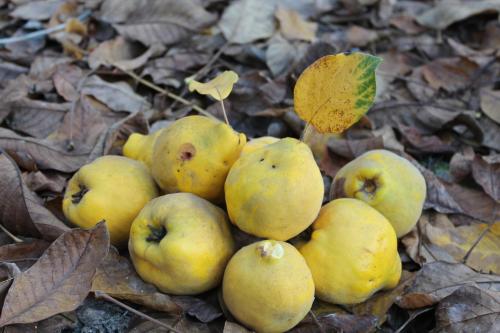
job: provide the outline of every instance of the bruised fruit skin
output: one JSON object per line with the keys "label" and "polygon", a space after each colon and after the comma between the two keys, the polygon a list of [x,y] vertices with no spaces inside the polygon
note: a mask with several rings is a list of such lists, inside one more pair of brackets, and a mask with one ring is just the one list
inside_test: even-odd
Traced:
{"label": "bruised fruit skin", "polygon": [[314,298],[314,283],[309,269],[304,259],[296,249],[288,243],[271,240],[264,240],[247,246],[239,250],[230,260],[225,270],[222,289],[224,303],[235,318],[245,325],[259,332],[283,332],[289,330],[302,320],[311,308]]}
{"label": "bruised fruit skin", "polygon": [[181,295],[198,294],[213,288],[220,283],[226,265],[234,251],[234,243],[230,232],[228,219],[224,211],[208,201],[190,193],[176,193],[159,197],[148,203],[133,222],[130,233],[129,250],[131,258],[137,272],[143,280],[153,284],[159,289],[166,293]]}
{"label": "bruised fruit skin", "polygon": [[142,163],[125,157],[108,155],[99,158],[81,168],[69,181],[63,200],[63,212],[70,222],[82,228],[91,228],[104,219],[110,235],[111,243],[118,247],[126,246],[128,240],[130,227],[135,217],[146,204],[158,195],[158,191],[155,182],[147,169]]}
{"label": "bruised fruit skin", "polygon": [[242,149],[246,142],[245,134],[239,134],[226,124],[216,120],[201,116],[189,116],[176,121],[164,130],[158,138],[154,147],[152,169],[153,176],[159,185],[166,193],[181,192],[188,192],[193,193],[208,200],[218,202],[223,200],[224,192],[224,183],[230,168],[238,158]]}
{"label": "bruised fruit skin", "polygon": [[311,270],[316,288],[316,296],[325,301],[338,304],[354,304],[363,302],[378,290],[394,288],[398,284],[401,273],[401,263],[397,249],[397,240],[395,232],[387,219],[376,210],[360,200],[346,198],[332,201],[322,208],[318,217],[313,224],[313,232],[310,241],[301,245],[299,249]]}
{"label": "bruised fruit skin", "polygon": [[426,195],[426,184],[424,178],[417,168],[407,160],[387,150],[373,150],[363,154],[341,168],[334,178],[331,189],[331,198],[348,197],[355,198],[363,201],[376,209],[388,219],[396,231],[397,237],[401,237],[410,231],[415,225],[421,215]]}
{"label": "bruised fruit skin", "polygon": [[315,219],[321,207],[324,193],[324,183],[319,169],[308,146],[298,140],[291,138],[286,138],[244,155],[232,166],[225,184],[225,191],[227,208],[231,221],[242,230],[255,236],[280,240],[287,240],[295,236],[307,228]]}
{"label": "bruised fruit skin", "polygon": [[276,142],[280,140],[281,139],[270,136],[263,136],[265,137],[261,137],[253,139],[246,143],[241,152],[241,155],[249,153],[268,145]]}
{"label": "bruised fruit skin", "polygon": [[148,135],[143,135],[138,133],[134,133],[130,135],[123,147],[123,155],[132,159],[137,160],[143,162],[150,170],[152,165],[152,158],[154,145],[163,130],[159,130],[155,132]]}

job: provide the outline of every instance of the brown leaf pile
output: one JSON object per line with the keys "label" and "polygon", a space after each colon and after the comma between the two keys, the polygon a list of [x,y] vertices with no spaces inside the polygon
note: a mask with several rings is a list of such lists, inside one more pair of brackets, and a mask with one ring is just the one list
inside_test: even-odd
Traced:
{"label": "brown leaf pile", "polygon": [[[127,256],[109,247],[109,238],[103,223],[88,231],[70,228],[61,211],[61,198],[70,175],[83,165],[105,154],[118,154],[130,133],[154,131],[200,108],[222,119],[221,106],[208,98],[188,93],[185,77],[205,81],[226,69],[236,71],[240,77],[227,101],[231,125],[251,138],[267,135],[300,137],[304,124],[293,111],[293,87],[298,76],[308,65],[324,55],[360,49],[385,59],[377,72],[377,97],[369,113],[339,137],[314,134],[305,140],[311,145],[327,183],[344,164],[370,149],[387,148],[407,158],[419,168],[426,179],[428,191],[425,210],[416,228],[401,240],[400,253],[405,271],[397,288],[378,293],[365,302],[348,308],[317,301],[308,316],[292,331],[299,332],[423,332],[500,332],[500,50],[499,2],[495,0],[413,1],[357,0],[318,1],[308,0],[222,0],[96,0],[18,1],[0,1],[0,35],[19,37],[69,22],[58,31],[13,43],[0,37],[0,133],[0,252],[0,324],[5,332],[59,332],[63,330],[161,332],[163,328],[95,298],[93,292],[110,295],[182,332],[249,332],[234,321],[221,302],[217,290],[193,298],[165,295],[139,278]],[[241,245],[254,239],[242,233],[235,236]],[[92,311],[101,313],[100,318],[87,315]]]}

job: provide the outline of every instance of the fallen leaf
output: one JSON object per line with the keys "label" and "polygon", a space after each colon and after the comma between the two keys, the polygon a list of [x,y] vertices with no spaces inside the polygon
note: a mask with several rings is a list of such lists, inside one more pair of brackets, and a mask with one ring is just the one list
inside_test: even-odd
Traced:
{"label": "fallen leaf", "polygon": [[483,289],[500,290],[500,278],[497,276],[478,273],[463,264],[454,264],[436,261],[432,263],[426,264],[416,274],[413,285],[400,297],[396,300],[396,304],[404,309],[416,309],[433,305],[451,294],[456,290],[465,285],[472,284],[477,284]]}
{"label": "fallen leaf", "polygon": [[436,309],[436,328],[432,331],[439,332],[494,332],[498,330],[500,323],[499,319],[500,315],[500,292],[491,291],[487,291],[474,286],[463,286],[455,291],[440,302]]}
{"label": "fallen leaf", "polygon": [[73,65],[59,65],[53,77],[54,86],[59,94],[67,101],[71,102],[76,101],[79,97],[78,87],[79,81],[83,79],[83,74],[82,70],[78,67]]}
{"label": "fallen leaf", "polygon": [[198,320],[204,323],[209,323],[224,315],[218,304],[217,296],[217,292],[212,292],[207,295],[205,294],[203,298],[191,296],[173,296],[174,301],[182,307],[187,314],[194,317]]}
{"label": "fallen leaf", "polygon": [[274,77],[278,77],[287,73],[293,68],[293,64],[295,61],[296,52],[295,51],[295,47],[289,42],[285,39],[279,36],[275,36],[269,41],[269,45],[266,51],[265,57],[267,65]]}
{"label": "fallen leaf", "polygon": [[285,38],[290,39],[302,40],[311,42],[315,40],[318,24],[313,22],[309,22],[305,20],[294,10],[289,9],[279,6],[276,10],[275,15],[279,22],[280,26],[280,31]]}
{"label": "fallen leaf", "polygon": [[467,147],[460,151],[455,153],[452,157],[449,164],[449,171],[452,176],[454,181],[457,183],[465,179],[469,175],[471,174],[472,170],[472,162],[476,156],[472,147]]}
{"label": "fallen leaf", "polygon": [[57,238],[63,232],[69,229],[66,225],[59,220],[44,207],[40,199],[26,187],[22,179],[21,173],[14,161],[4,152],[0,150],[0,181],[0,197],[3,198],[0,202],[0,220],[5,227],[14,234],[36,237],[42,236],[50,240]]}
{"label": "fallen leaf", "polygon": [[356,25],[352,25],[347,29],[346,34],[347,40],[351,45],[356,46],[365,46],[375,41],[379,38],[379,34],[374,30],[364,28]]}
{"label": "fallen leaf", "polygon": [[103,292],[113,297],[125,300],[142,305],[155,310],[175,314],[181,314],[181,307],[175,303],[170,296],[159,292],[154,286],[146,283],[138,276],[134,268],[129,260],[119,255],[116,249],[111,248],[107,256],[98,267],[93,281],[91,290]]}
{"label": "fallen leaf", "polygon": [[250,331],[236,323],[228,321],[226,321],[224,325],[223,332],[224,333],[251,333],[251,331]]}
{"label": "fallen leaf", "polygon": [[500,202],[500,154],[495,154],[497,155],[481,156],[476,155],[476,156],[472,162],[472,174],[475,180],[478,184],[482,186],[486,193],[492,197],[495,201]]}
{"label": "fallen leaf", "polygon": [[243,44],[270,37],[272,36],[275,30],[274,16],[275,6],[275,1],[263,0],[238,0],[232,2],[224,11],[218,25],[227,40],[233,43]]}
{"label": "fallen leaf", "polygon": [[423,76],[432,88],[436,90],[443,89],[449,92],[454,92],[467,86],[471,80],[472,76],[479,67],[476,63],[471,61],[466,58],[461,57],[459,58],[441,58],[433,61],[421,67],[421,69]]}
{"label": "fallen leaf", "polygon": [[234,84],[238,81],[238,74],[233,71],[224,71],[213,79],[205,83],[202,83],[195,80],[188,80],[188,87],[190,92],[195,91],[203,95],[208,95],[217,100],[221,101],[227,98],[231,92]]}
{"label": "fallen leaf", "polygon": [[23,173],[23,179],[28,188],[34,192],[49,191],[55,193],[62,193],[66,185],[67,177],[59,173],[49,172],[44,173],[40,171],[35,171],[37,172]]}
{"label": "fallen leaf", "polygon": [[17,8],[8,15],[26,20],[48,20],[59,7],[63,2],[62,0],[41,0],[39,1],[30,1],[17,7]]}
{"label": "fallen leaf", "polygon": [[48,248],[50,244],[49,242],[42,240],[34,239],[28,242],[9,244],[0,246],[0,262],[11,262],[15,263],[19,267],[21,271],[24,271],[33,265],[44,252]]}
{"label": "fallen leaf", "polygon": [[81,93],[85,95],[91,95],[114,111],[121,111],[132,112],[145,111],[151,107],[150,103],[146,101],[143,97],[134,92],[130,85],[125,82],[115,82],[113,83],[102,80],[99,76],[93,75],[86,80],[82,87]]}
{"label": "fallen leaf", "polygon": [[418,23],[424,26],[438,30],[443,30],[452,24],[463,20],[475,15],[487,12],[500,12],[500,3],[496,0],[477,0],[473,1],[461,0],[448,0],[446,1],[439,1],[436,6],[435,6],[416,17]]}
{"label": "fallen leaf", "polygon": [[[459,263],[466,259],[465,264],[479,272],[499,274],[500,270],[500,221],[489,226],[485,223],[477,223],[455,227],[451,221],[443,214],[430,215],[429,219],[422,219],[419,223],[419,228],[423,236],[421,245],[427,249],[435,260]],[[473,251],[469,252],[473,247]]]}
{"label": "fallen leaf", "polygon": [[309,45],[305,52],[301,57],[294,69],[294,75],[298,76],[309,66],[322,57],[336,53],[336,48],[332,44],[325,42],[320,41]]}
{"label": "fallen leaf", "polygon": [[0,62],[0,75],[1,87],[4,88],[4,84],[10,80],[14,79],[21,75],[21,74],[25,74],[28,72],[28,68],[12,63],[4,61]]}
{"label": "fallen leaf", "polygon": [[482,111],[490,118],[498,124],[500,124],[500,110],[498,106],[500,103],[500,90],[493,90],[490,88],[484,88],[480,90],[480,103]]}
{"label": "fallen leaf", "polygon": [[50,169],[65,172],[72,172],[80,168],[86,161],[86,154],[72,154],[54,146],[52,143],[46,140],[36,140],[32,138],[20,136],[13,132],[4,128],[0,128],[0,147],[6,150],[25,153],[35,160],[38,168],[41,169]]}
{"label": "fallen leaf", "polygon": [[417,23],[413,17],[409,15],[401,14],[403,15],[396,15],[390,18],[389,23],[390,21],[390,24],[410,35],[415,35],[421,33],[426,30],[426,29],[418,24]]}
{"label": "fallen leaf", "polygon": [[79,229],[74,229],[63,234],[54,242],[31,268],[17,276],[7,294],[0,319],[0,326],[21,323],[30,323],[39,321],[59,313],[75,310],[85,298],[90,290],[93,277],[97,267],[106,256],[109,246],[109,235],[105,223],[101,223],[92,229],[87,231]]}
{"label": "fallen leaf", "polygon": [[368,315],[364,316],[340,313],[331,313],[318,317],[317,322],[310,320],[304,321],[300,323],[294,328],[288,331],[292,333],[299,333],[322,332],[320,331],[331,332],[356,333],[372,332],[377,325],[377,317]]}
{"label": "fallen leaf", "polygon": [[310,123],[321,133],[329,132],[334,133],[339,133],[351,126],[367,112],[373,102],[375,95],[375,70],[382,59],[362,53],[356,52],[351,54],[340,54],[322,57],[307,68],[297,80],[294,90],[294,102],[295,110],[302,119]]}
{"label": "fallen leaf", "polygon": [[172,44],[182,40],[194,32],[207,27],[214,22],[215,16],[207,11],[195,1],[191,0],[175,1],[177,0],[148,0],[128,1],[125,6],[123,0],[105,0],[101,7],[101,15],[104,21],[112,23],[118,33],[128,39],[136,40],[148,46],[160,43],[167,44]]}

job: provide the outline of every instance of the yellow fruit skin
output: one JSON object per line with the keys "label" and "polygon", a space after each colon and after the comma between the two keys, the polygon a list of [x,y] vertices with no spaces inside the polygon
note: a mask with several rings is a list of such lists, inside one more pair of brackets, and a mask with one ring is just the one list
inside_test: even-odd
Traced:
{"label": "yellow fruit skin", "polygon": [[[227,307],[234,317],[247,326],[259,332],[283,332],[289,330],[302,320],[311,308],[314,298],[314,283],[309,269],[304,259],[296,249],[288,243],[270,240],[265,240],[247,246],[239,250],[229,262],[224,274],[223,285],[223,298]],[[269,254],[263,253],[263,248],[281,246],[283,251],[281,258],[276,258]]]}
{"label": "yellow fruit skin", "polygon": [[425,180],[419,170],[407,160],[387,150],[372,150],[358,157],[339,170],[334,179],[332,186],[332,197],[348,197],[360,199],[376,209],[388,219],[396,231],[397,237],[401,237],[410,231],[416,224],[421,214],[426,195],[426,185]]}
{"label": "yellow fruit skin", "polygon": [[167,193],[182,192],[189,192],[211,201],[218,202],[223,201],[224,193],[224,183],[230,168],[238,158],[242,149],[246,142],[245,134],[240,134],[224,123],[202,116],[189,116],[176,121],[162,132],[155,145],[153,154],[152,173],[159,186]]}
{"label": "yellow fruit skin", "polygon": [[[130,233],[129,252],[136,270],[143,280],[153,284],[159,289],[166,293],[181,295],[199,294],[217,286],[220,282],[226,265],[234,251],[234,243],[230,232],[228,219],[224,211],[208,201],[190,193],[178,193],[161,196],[148,203],[133,222]],[[166,232],[163,238],[156,240],[147,240],[152,234],[150,227],[160,230],[164,227]]]}
{"label": "yellow fruit skin", "polygon": [[[158,195],[158,191],[155,182],[147,169],[142,163],[125,157],[108,155],[101,157],[82,167],[69,181],[63,200],[63,211],[67,219],[74,224],[83,228],[91,228],[99,222],[105,220],[110,235],[111,243],[118,247],[125,247],[128,240],[130,227],[135,217],[146,204]],[[73,202],[73,196],[81,192],[81,185],[88,190],[77,204]]]}
{"label": "yellow fruit skin", "polygon": [[138,133],[134,133],[130,135],[123,147],[123,155],[132,159],[137,160],[143,162],[150,170],[152,165],[152,158],[154,145],[156,141],[164,129],[162,129],[148,135],[143,135]]}
{"label": "yellow fruit skin", "polygon": [[401,273],[401,263],[397,249],[397,239],[393,228],[384,216],[360,200],[350,199],[338,199],[330,202],[322,208],[318,217],[313,224],[313,233],[310,241],[302,245],[299,249],[311,270],[316,288],[316,296],[325,301],[338,304],[356,304],[364,301],[378,290],[394,288],[398,284]]}
{"label": "yellow fruit skin", "polygon": [[249,153],[268,145],[276,142],[280,140],[281,139],[270,136],[263,136],[265,137],[261,137],[253,139],[246,143],[241,152],[241,155]]}
{"label": "yellow fruit skin", "polygon": [[287,240],[295,236],[307,228],[315,219],[321,207],[324,193],[324,186],[322,176],[309,148],[303,143],[293,138],[286,138],[255,151],[244,155],[233,165],[226,180],[225,191],[227,208],[231,221],[242,230],[256,236],[278,240]]}

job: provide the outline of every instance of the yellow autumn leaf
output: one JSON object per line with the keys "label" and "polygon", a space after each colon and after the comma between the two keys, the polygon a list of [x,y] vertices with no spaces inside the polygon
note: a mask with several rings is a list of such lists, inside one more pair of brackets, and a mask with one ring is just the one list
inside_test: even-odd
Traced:
{"label": "yellow autumn leaf", "polygon": [[296,113],[305,121],[311,124],[321,133],[340,133],[354,124],[367,112],[374,100],[376,90],[375,75],[375,70],[382,60],[378,57],[358,52],[348,54],[341,54],[324,56],[305,69],[298,79],[294,89],[294,103]]}
{"label": "yellow autumn leaf", "polygon": [[188,85],[189,91],[196,91],[201,94],[205,95],[209,95],[215,99],[220,101],[228,97],[232,90],[234,83],[236,83],[239,77],[234,71],[225,71],[216,77],[208,82],[204,83],[199,82],[195,80],[189,80]]}

